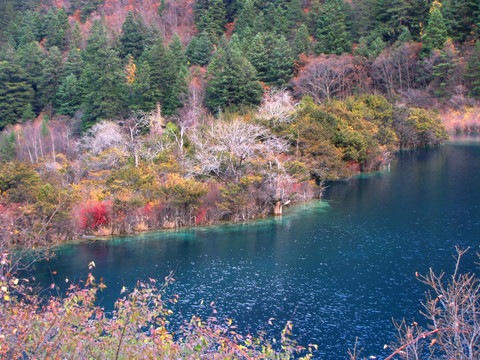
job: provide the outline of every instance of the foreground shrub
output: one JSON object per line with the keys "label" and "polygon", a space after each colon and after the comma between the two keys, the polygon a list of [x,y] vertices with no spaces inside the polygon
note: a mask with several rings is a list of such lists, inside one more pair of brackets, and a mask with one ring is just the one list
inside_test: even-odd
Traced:
{"label": "foreground shrub", "polygon": [[[311,359],[311,349],[306,351],[289,338],[292,325],[289,321],[277,342],[273,339],[275,346],[262,335],[255,337],[250,335],[242,336],[236,332],[231,320],[227,320],[224,324],[216,318],[212,317],[205,322],[195,316],[174,334],[167,329],[168,319],[173,313],[168,304],[177,302],[178,296],[174,295],[171,299],[164,300],[165,288],[173,279],[171,275],[166,277],[164,282],[159,286],[153,278],[147,283],[138,282],[133,290],[122,289],[122,297],[116,303],[112,313],[108,313],[96,304],[97,293],[106,287],[102,282],[96,283],[95,278],[90,271],[86,282],[82,286],[71,285],[65,297],[54,297],[43,299],[34,294],[28,281],[11,276],[6,270],[9,264],[6,255],[2,255],[2,267],[0,273],[0,358],[13,359],[61,358],[78,359],[236,359],[288,359],[304,351],[303,359]],[[90,270],[96,265],[92,262],[89,266]]]}

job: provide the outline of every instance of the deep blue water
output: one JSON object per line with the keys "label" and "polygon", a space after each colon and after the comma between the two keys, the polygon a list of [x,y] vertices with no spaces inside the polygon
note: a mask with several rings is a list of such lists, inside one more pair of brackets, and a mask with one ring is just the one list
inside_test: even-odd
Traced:
{"label": "deep blue water", "polygon": [[[180,307],[175,313],[189,319],[192,313],[205,317],[211,313],[210,302],[215,301],[219,316],[233,318],[242,333],[266,330],[276,337],[286,321],[293,319],[294,336],[302,344],[316,343],[319,347],[317,358],[330,360],[344,358],[358,337],[365,356],[385,356],[383,345],[393,340],[395,334],[392,319],[423,322],[419,313],[426,288],[415,277],[415,272],[426,273],[428,269],[452,271],[455,246],[471,247],[462,264],[462,270],[475,271],[476,252],[480,250],[480,138],[455,141],[433,149],[401,152],[389,170],[329,185],[324,200],[290,208],[282,218],[273,218],[240,225],[229,225],[145,234],[130,238],[83,242],[59,249],[57,258],[37,265],[35,277],[47,288],[53,280],[58,284],[85,279],[89,261],[96,262],[95,276],[103,278],[108,287],[100,296],[100,302],[109,309],[123,287],[132,288],[139,279],[144,280],[148,277],[163,279],[171,270],[175,270],[175,283],[169,287],[168,293],[180,295]],[[273,327],[266,324],[271,317],[276,319]]]}

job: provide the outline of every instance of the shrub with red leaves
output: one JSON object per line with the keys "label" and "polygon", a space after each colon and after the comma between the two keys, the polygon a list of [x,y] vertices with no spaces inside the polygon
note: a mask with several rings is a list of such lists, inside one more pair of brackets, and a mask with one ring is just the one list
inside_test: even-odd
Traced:
{"label": "shrub with red leaves", "polygon": [[82,230],[95,230],[104,225],[108,225],[110,221],[109,216],[109,203],[98,202],[87,207],[82,208],[80,212],[80,225]]}

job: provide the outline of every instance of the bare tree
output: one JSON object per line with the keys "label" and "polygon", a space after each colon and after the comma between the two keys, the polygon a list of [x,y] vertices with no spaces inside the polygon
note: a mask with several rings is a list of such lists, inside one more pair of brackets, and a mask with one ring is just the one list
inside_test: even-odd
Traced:
{"label": "bare tree", "polygon": [[385,92],[390,96],[398,92],[407,92],[415,88],[415,83],[419,78],[418,73],[419,53],[421,48],[421,44],[414,44],[406,43],[397,48],[393,47],[385,49],[375,60],[372,65],[372,75],[376,87]]}
{"label": "bare tree", "polygon": [[461,259],[468,249],[464,250],[457,247],[457,254],[455,258],[455,270],[448,279],[443,271],[438,275],[431,269],[426,276],[417,276],[421,282],[429,286],[430,290],[427,294],[426,300],[423,304],[424,308],[423,314],[429,322],[429,329],[424,330],[415,323],[407,325],[405,321],[395,325],[399,333],[397,341],[391,345],[396,350],[384,360],[392,360],[396,355],[405,360],[433,358],[440,359],[473,360],[480,358],[480,282],[473,273],[460,274],[459,269]]}
{"label": "bare tree", "polygon": [[125,144],[126,140],[125,136],[122,131],[121,127],[116,123],[108,121],[103,121],[96,124],[81,138],[81,146],[86,152],[86,163],[89,168],[110,168],[119,163],[121,159],[125,158],[128,154]]}
{"label": "bare tree", "polygon": [[288,123],[294,120],[296,116],[296,109],[298,104],[293,99],[290,92],[283,88],[281,89],[275,89],[268,92],[265,95],[261,105],[258,109],[258,117],[263,120],[269,121],[273,126],[283,123]]}
{"label": "bare tree", "polygon": [[334,96],[345,97],[352,87],[352,83],[355,78],[355,71],[354,56],[345,54],[340,56],[330,55],[332,56],[321,55],[311,60],[304,69],[299,72],[298,76],[292,80],[295,90],[298,95],[309,95],[318,103],[325,100],[329,100]]}
{"label": "bare tree", "polygon": [[202,133],[192,132],[190,137],[196,148],[194,158],[196,164],[194,168],[197,173],[208,174],[213,173],[223,180],[233,180],[236,184],[246,172],[247,168],[246,164],[260,159],[270,163],[274,162],[278,167],[279,161],[275,155],[288,150],[288,143],[284,140],[276,137],[269,132],[265,127],[247,122],[237,118],[230,122],[222,121],[218,121],[214,123]]}

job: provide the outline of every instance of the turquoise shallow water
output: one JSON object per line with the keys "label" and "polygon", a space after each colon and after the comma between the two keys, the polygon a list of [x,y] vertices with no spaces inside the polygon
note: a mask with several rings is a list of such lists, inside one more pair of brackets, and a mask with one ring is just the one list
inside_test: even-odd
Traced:
{"label": "turquoise shallow water", "polygon": [[[40,284],[47,287],[54,281],[63,285],[66,278],[75,281],[86,278],[88,262],[96,262],[95,276],[103,277],[108,287],[98,300],[109,309],[123,286],[132,288],[137,281],[149,277],[161,279],[174,269],[176,281],[167,292],[180,295],[180,306],[175,313],[189,319],[192,313],[205,317],[211,313],[210,302],[215,301],[219,316],[232,318],[243,332],[267,329],[276,336],[286,321],[292,319],[294,326],[294,336],[302,344],[314,343],[319,345],[318,359],[343,359],[357,336],[364,355],[386,356],[382,346],[395,338],[392,318],[422,321],[419,313],[426,288],[415,279],[415,272],[425,273],[430,269],[452,271],[455,245],[472,248],[466,256],[462,265],[464,270],[475,271],[476,252],[480,250],[480,143],[477,138],[463,138],[433,149],[401,152],[389,170],[329,185],[324,200],[290,208],[284,217],[265,219],[246,224],[220,226],[143,234],[129,238],[82,242],[59,249],[57,258],[37,265],[35,275]],[[272,316],[276,319],[273,327],[266,324]]]}

